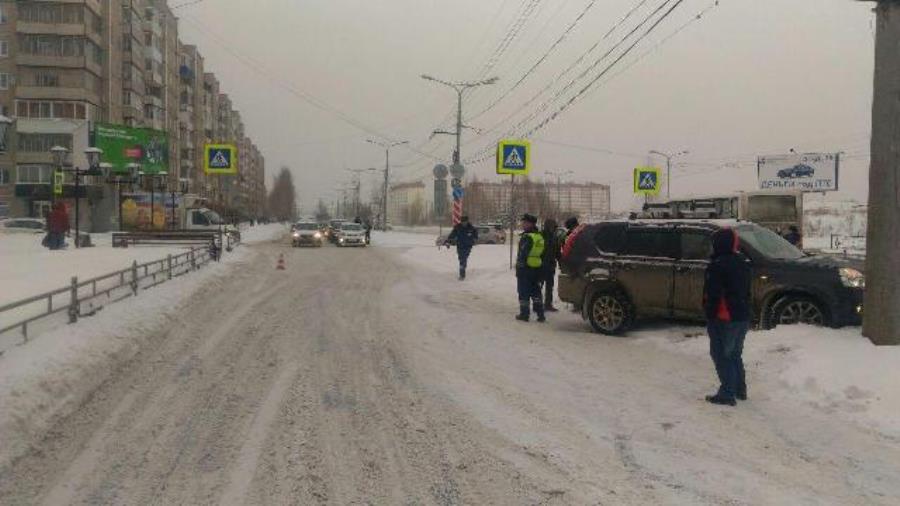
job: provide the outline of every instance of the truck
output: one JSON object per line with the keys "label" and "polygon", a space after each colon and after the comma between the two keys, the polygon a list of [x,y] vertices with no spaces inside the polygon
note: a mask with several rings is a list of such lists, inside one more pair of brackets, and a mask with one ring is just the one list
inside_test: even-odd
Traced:
{"label": "truck", "polygon": [[234,243],[240,241],[240,232],[234,225],[228,224],[223,220],[219,214],[207,207],[208,200],[202,197],[191,194],[187,194],[182,197],[180,205],[178,206],[176,214],[179,220],[180,229],[190,231],[206,231],[217,232],[221,230],[226,234],[231,236]]}
{"label": "truck", "polygon": [[677,219],[733,219],[754,222],[782,235],[792,226],[796,226],[798,231],[803,232],[803,194],[799,191],[752,191],[733,194],[673,200],[666,202],[644,204],[641,212],[633,215],[637,218]]}

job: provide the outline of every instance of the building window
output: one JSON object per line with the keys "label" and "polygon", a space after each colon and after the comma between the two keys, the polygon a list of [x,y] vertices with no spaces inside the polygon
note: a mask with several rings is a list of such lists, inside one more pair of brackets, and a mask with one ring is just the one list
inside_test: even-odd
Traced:
{"label": "building window", "polygon": [[52,183],[53,167],[45,165],[17,165],[17,184],[48,184]]}
{"label": "building window", "polygon": [[0,185],[3,185],[8,184],[11,182],[10,177],[10,169],[6,168],[0,168]]}
{"label": "building window", "polygon": [[2,6],[0,6],[0,24],[5,23],[7,22],[7,18],[5,8]]}
{"label": "building window", "polygon": [[62,146],[72,150],[72,134],[43,134],[25,133],[19,132],[17,136],[18,140],[18,150],[23,152],[38,153],[49,153],[51,148],[55,146]]}
{"label": "building window", "polygon": [[81,102],[51,101],[17,100],[16,105],[16,116],[22,118],[48,119],[52,118],[69,119],[87,119],[87,111],[85,103]]}
{"label": "building window", "polygon": [[11,84],[11,75],[7,73],[0,73],[0,90],[8,90]]}
{"label": "building window", "polygon": [[8,57],[8,41],[6,40],[0,40],[0,57]]}
{"label": "building window", "polygon": [[39,72],[35,74],[35,86],[40,87],[59,87],[59,75],[55,73],[45,72]]}

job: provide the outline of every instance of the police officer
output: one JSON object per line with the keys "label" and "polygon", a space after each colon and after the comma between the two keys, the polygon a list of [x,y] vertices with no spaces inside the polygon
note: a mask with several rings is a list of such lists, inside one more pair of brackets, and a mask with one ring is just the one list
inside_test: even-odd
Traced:
{"label": "police officer", "polygon": [[455,240],[456,244],[459,263],[459,279],[464,280],[466,276],[467,261],[473,247],[477,243],[478,237],[478,231],[469,221],[468,216],[462,216],[459,223],[455,226],[443,244],[449,248],[450,243]]}
{"label": "police officer", "polygon": [[536,227],[537,217],[526,213],[521,220],[522,233],[518,248],[516,267],[517,284],[520,312],[515,319],[522,321],[530,321],[529,301],[533,306],[534,312],[536,313],[538,322],[545,322],[545,317],[541,289],[541,282],[543,274],[542,263],[542,258],[545,247],[544,238]]}

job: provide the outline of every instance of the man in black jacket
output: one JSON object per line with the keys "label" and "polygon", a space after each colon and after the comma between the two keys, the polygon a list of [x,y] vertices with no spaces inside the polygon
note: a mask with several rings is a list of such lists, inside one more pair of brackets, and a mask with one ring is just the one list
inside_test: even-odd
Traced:
{"label": "man in black jacket", "polygon": [[544,220],[543,227],[541,232],[544,239],[544,249],[542,257],[542,266],[543,274],[542,278],[544,294],[544,311],[549,312],[556,312],[557,310],[553,305],[553,294],[555,283],[557,262],[560,254],[560,243],[557,222],[553,219],[549,218]]}
{"label": "man in black jacket", "polygon": [[469,221],[468,216],[462,216],[460,222],[454,226],[444,243],[445,246],[449,247],[450,243],[455,240],[456,242],[459,264],[459,279],[464,280],[466,276],[467,261],[473,247],[477,243],[478,237],[478,231]]}
{"label": "man in black jacket", "polygon": [[745,336],[749,329],[751,317],[750,301],[751,281],[751,271],[749,261],[738,251],[738,236],[731,228],[717,230],[712,236],[713,252],[711,261],[706,271],[704,290],[704,301],[708,332],[710,339],[710,352],[721,386],[716,394],[706,397],[707,401],[714,404],[735,406],[736,399],[747,400],[747,391],[742,353]]}

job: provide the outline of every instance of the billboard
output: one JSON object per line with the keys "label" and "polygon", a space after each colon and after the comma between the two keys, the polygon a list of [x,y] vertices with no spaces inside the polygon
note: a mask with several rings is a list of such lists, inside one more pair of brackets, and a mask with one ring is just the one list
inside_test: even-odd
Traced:
{"label": "billboard", "polygon": [[111,164],[113,173],[126,172],[129,163],[139,163],[144,174],[152,174],[162,172],[168,172],[168,140],[165,132],[146,128],[134,128],[124,126],[98,123],[95,127],[94,134],[95,146],[103,150],[102,161]]}
{"label": "billboard", "polygon": [[796,190],[806,192],[815,192],[834,191],[838,190],[838,180],[839,158],[838,154],[811,153],[803,154],[791,154],[785,155],[763,156],[758,158],[758,174],[759,188],[763,190]]}
{"label": "billboard", "polygon": [[175,194],[174,201],[171,193],[160,192],[153,195],[145,192],[137,192],[133,193],[123,193],[121,202],[123,226],[130,228],[146,229],[151,228],[163,230],[171,220],[173,209],[176,214],[176,220],[179,218],[182,205],[182,194]]}

